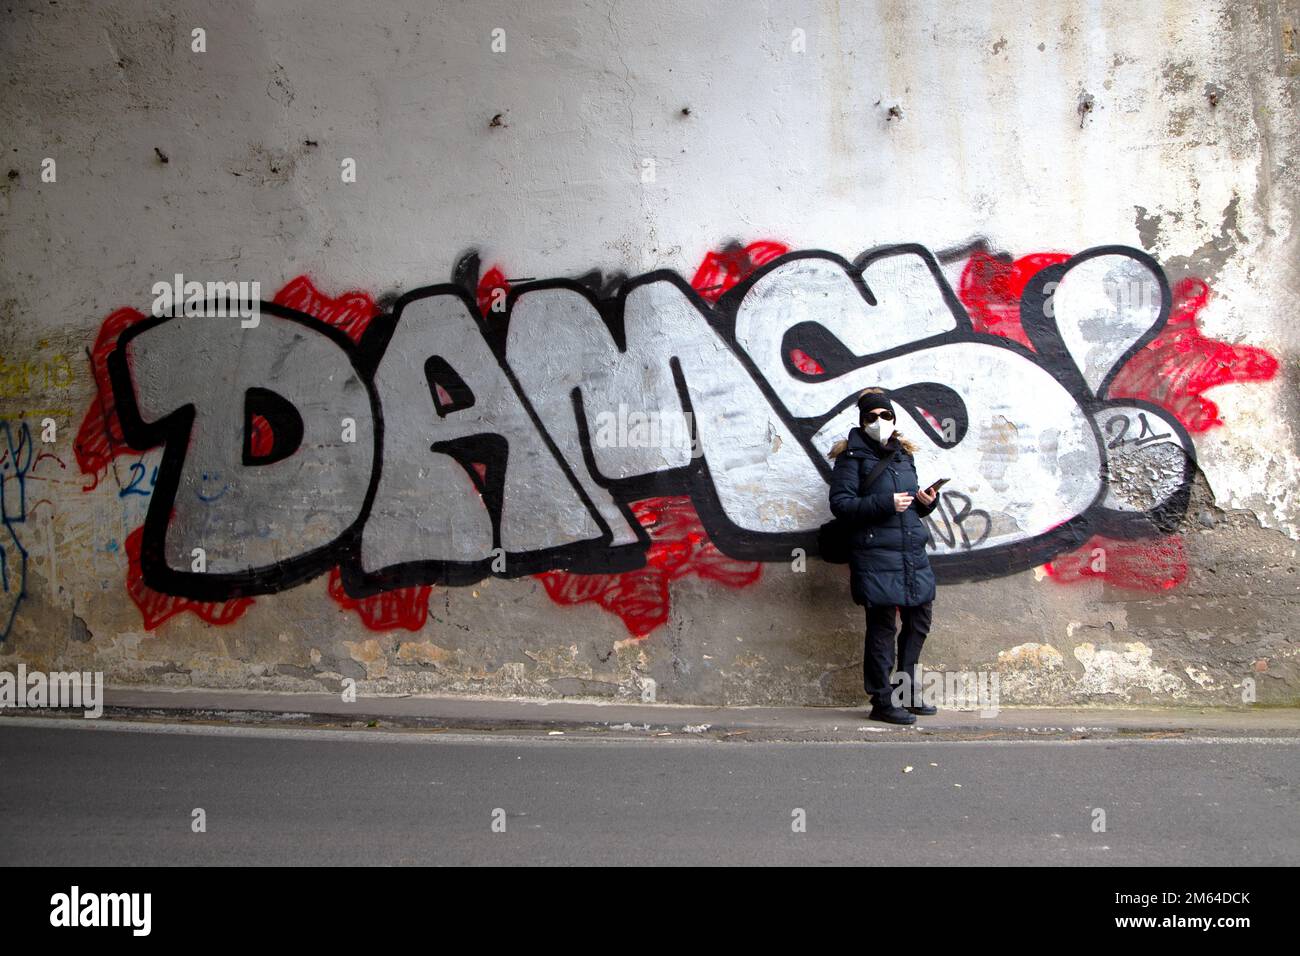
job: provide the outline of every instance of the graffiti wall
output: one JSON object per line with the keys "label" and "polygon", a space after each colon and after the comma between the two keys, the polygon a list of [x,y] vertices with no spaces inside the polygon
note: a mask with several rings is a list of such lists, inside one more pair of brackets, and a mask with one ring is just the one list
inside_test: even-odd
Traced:
{"label": "graffiti wall", "polygon": [[[905,77],[882,98],[843,60],[898,61],[894,44],[809,5],[787,26],[739,25],[785,84],[758,104],[849,77],[852,98],[799,121],[811,139],[790,148],[778,126],[736,124],[736,103],[709,128],[700,110],[655,111],[649,67],[669,54],[620,38],[640,78],[621,80],[629,101],[587,104],[625,122],[591,148],[636,163],[634,174],[583,166],[594,203],[553,184],[483,204],[479,187],[452,195],[408,152],[354,156],[363,143],[326,137],[297,100],[315,101],[319,72],[259,64],[231,81],[256,104],[258,141],[217,168],[175,146],[127,194],[190,205],[195,187],[246,205],[252,237],[183,223],[181,246],[136,232],[157,222],[90,177],[88,153],[71,153],[60,182],[15,166],[3,201],[54,240],[79,201],[127,225],[112,245],[148,262],[108,269],[74,238],[72,294],[18,249],[5,268],[10,317],[0,358],[1,659],[105,670],[115,682],[319,691],[356,679],[367,693],[494,693],[747,703],[853,703],[863,627],[842,567],[820,561],[815,534],[828,514],[829,448],[855,424],[857,392],[874,384],[892,390],[923,481],[949,478],[927,523],[940,587],[928,666],[1000,670],[1010,703],[1234,702],[1247,681],[1271,701],[1293,701],[1297,687],[1294,334],[1279,304],[1298,278],[1280,227],[1290,208],[1255,180],[1250,213],[1234,151],[1275,151],[1276,119],[1223,137],[1222,155],[1187,157],[1217,118],[1188,110],[1252,110],[1246,102],[1198,103],[1193,66],[1129,57],[1127,42],[1075,27],[1051,42],[1057,54],[1114,47],[1107,66],[1079,67],[1117,91],[1097,107],[1064,109],[1036,135],[1065,157],[1100,157],[1042,194],[952,167],[952,138],[932,138],[933,112],[957,124],[956,85],[912,62],[932,87],[909,101]],[[565,169],[541,117],[521,114],[540,94],[511,86],[508,40],[505,53],[458,54],[445,77],[493,77],[493,94],[521,99],[473,135],[501,170]],[[1016,64],[999,61],[997,28],[969,20],[950,38],[990,87],[1035,75],[1048,95],[1067,95],[1043,25],[1018,26]],[[689,177],[688,145],[718,150],[748,129],[785,166],[727,168],[729,200],[772,226],[744,233]],[[1152,158],[1152,185],[1114,180],[1156,121],[1184,123],[1177,165],[1206,178],[1189,192]],[[191,31],[162,21],[121,41],[139,54],[164,48],[169,70],[217,68],[175,45]],[[931,171],[951,194],[940,215],[906,172],[866,147]],[[507,25],[527,59],[563,15]],[[1001,170],[1025,169],[1023,134],[999,131]],[[85,125],[104,92],[76,89],[68,123]],[[916,15],[863,5],[907,36],[925,35]],[[396,77],[378,99],[381,130],[400,125],[388,94],[417,87]],[[1158,70],[1164,86],[1149,102],[1132,62]],[[491,4],[462,24],[466,36],[491,36]],[[897,186],[888,196],[842,178],[855,169]],[[1220,222],[1200,218],[1226,182],[1233,192]],[[26,26],[79,31],[70,18],[42,12]],[[453,167],[467,148],[433,139],[426,146]],[[820,48],[809,63],[789,43],[808,30]],[[569,223],[537,216],[559,189]],[[171,110],[174,97],[151,85],[133,96]],[[1287,36],[1269,17],[1232,28]],[[701,74],[687,72],[691,96],[717,96]],[[828,168],[801,178],[780,175],[813,158]],[[1291,53],[1280,48],[1267,68],[1288,76]],[[850,215],[809,212],[834,195]],[[701,39],[689,17],[678,35],[687,50]],[[369,43],[379,33],[336,10]],[[635,12],[610,22],[635,33]],[[836,126],[855,110],[857,134]]]}

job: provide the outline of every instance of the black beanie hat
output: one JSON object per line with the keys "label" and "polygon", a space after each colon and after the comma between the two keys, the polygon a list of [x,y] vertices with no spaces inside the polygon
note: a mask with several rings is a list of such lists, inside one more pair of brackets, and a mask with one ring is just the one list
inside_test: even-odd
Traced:
{"label": "black beanie hat", "polygon": [[860,419],[865,413],[873,408],[888,408],[893,400],[891,394],[888,389],[880,388],[879,392],[874,392],[860,397],[857,403]]}

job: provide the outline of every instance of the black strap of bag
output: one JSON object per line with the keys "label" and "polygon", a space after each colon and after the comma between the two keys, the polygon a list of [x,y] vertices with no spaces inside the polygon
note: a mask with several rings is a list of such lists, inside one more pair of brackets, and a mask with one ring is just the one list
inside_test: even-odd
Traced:
{"label": "black strap of bag", "polygon": [[863,493],[871,487],[875,481],[885,469],[893,455],[887,457],[883,457],[879,459],[866,479],[859,487],[859,494]]}

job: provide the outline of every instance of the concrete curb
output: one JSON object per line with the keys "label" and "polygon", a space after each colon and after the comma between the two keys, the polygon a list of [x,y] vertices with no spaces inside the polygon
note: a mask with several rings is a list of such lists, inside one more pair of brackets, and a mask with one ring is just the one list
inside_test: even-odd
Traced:
{"label": "concrete curb", "polygon": [[[930,737],[949,740],[1215,737],[1300,738],[1300,708],[1217,709],[1005,708],[987,717],[973,711],[944,711],[904,728],[867,720],[867,708],[722,707],[594,701],[442,697],[362,697],[346,704],[339,695],[217,690],[106,688],[104,716],[119,720],[304,727],[400,729],[409,731],[621,737],[701,737],[726,740],[908,740]],[[68,717],[68,712],[8,710],[3,715]]]}

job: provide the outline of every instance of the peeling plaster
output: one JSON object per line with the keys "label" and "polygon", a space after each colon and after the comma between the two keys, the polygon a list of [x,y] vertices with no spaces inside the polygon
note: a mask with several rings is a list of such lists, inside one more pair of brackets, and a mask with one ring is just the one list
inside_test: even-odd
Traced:
{"label": "peeling plaster", "polygon": [[1151,649],[1140,641],[1099,646],[1084,642],[1073,649],[1073,655],[1084,667],[1084,676],[1074,685],[1077,693],[1102,696],[1115,696],[1127,702],[1134,700],[1136,690],[1141,689],[1156,695],[1177,699],[1185,698],[1187,694],[1184,682],[1153,663]]}

